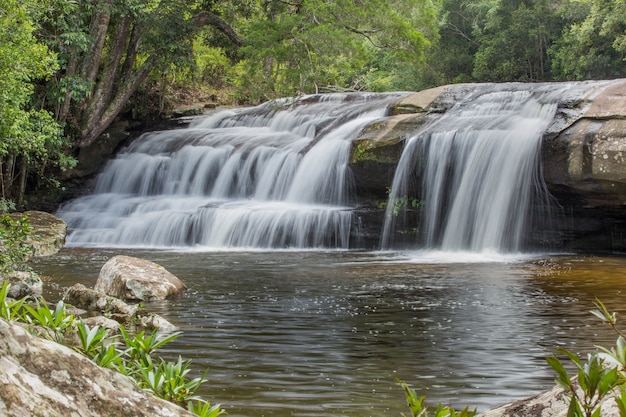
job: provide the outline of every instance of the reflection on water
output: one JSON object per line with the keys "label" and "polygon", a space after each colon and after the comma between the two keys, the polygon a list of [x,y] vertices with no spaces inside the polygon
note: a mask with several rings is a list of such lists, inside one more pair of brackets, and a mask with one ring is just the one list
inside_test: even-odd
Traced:
{"label": "reflection on water", "polygon": [[[534,257],[511,259],[463,259],[455,255],[403,254],[352,252],[251,252],[179,253],[152,251],[127,251],[123,253],[157,262],[181,278],[191,289],[179,299],[151,304],[146,306],[182,328],[184,334],[163,353],[172,358],[179,354],[192,359],[199,373],[208,366],[210,382],[201,394],[224,405],[230,416],[396,416],[408,411],[397,378],[406,381],[431,400],[483,410],[511,400],[525,397],[552,386],[553,375],[543,359],[560,346],[583,354],[599,343],[612,343],[614,335],[589,314],[596,296],[612,309],[620,312],[626,284],[626,259],[572,256]],[[52,276],[49,297],[54,297],[55,287],[81,282],[93,286],[101,266],[115,251],[74,249],[36,262],[36,271]]]}

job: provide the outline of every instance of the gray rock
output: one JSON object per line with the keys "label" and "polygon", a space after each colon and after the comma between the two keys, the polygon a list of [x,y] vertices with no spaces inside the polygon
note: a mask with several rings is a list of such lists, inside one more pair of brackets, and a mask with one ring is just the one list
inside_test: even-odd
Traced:
{"label": "gray rock", "polygon": [[94,288],[108,295],[130,301],[137,301],[160,300],[175,296],[187,288],[184,283],[161,266],[149,261],[122,255],[118,255],[107,261],[101,270]]}
{"label": "gray rock", "polygon": [[29,296],[33,296],[38,297],[42,295],[43,283],[38,274],[33,271],[14,271],[0,276],[0,285],[7,279],[11,282],[7,296],[17,299]]}
{"label": "gray rock", "polygon": [[116,372],[99,367],[89,360],[70,349],[53,342],[31,336],[25,329],[0,320],[0,415],[11,417],[36,416],[109,417],[174,417],[193,416],[189,412],[175,405],[152,396],[139,388],[128,378]]}
{"label": "gray rock", "polygon": [[109,317],[121,317],[122,319],[117,321],[128,321],[137,311],[138,307],[134,305],[130,305],[119,299],[111,296],[108,296],[102,292],[87,288],[82,284],[76,284],[66,290],[63,299],[64,302],[85,310],[93,312],[102,313]]}
{"label": "gray rock", "polygon": [[121,300],[115,297],[109,296],[99,291],[87,288],[82,284],[77,284],[67,289],[62,300],[66,303],[92,313],[101,314],[105,316],[88,317],[83,320],[91,327],[98,325],[116,331],[120,328],[118,323],[121,323],[128,328],[133,328],[137,326],[152,330],[157,330],[168,333],[178,330],[178,328],[160,316],[156,314],[148,312],[136,305],[128,304]]}

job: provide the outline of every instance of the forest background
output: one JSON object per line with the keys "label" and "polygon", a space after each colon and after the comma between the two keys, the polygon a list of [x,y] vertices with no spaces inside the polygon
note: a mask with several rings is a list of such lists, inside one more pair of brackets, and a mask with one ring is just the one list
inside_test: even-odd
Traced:
{"label": "forest background", "polygon": [[443,84],[466,82],[534,82],[626,78],[626,0],[306,0],[0,0],[0,212],[9,207],[23,207],[25,193],[57,186],[60,173],[73,167],[80,149],[94,144],[116,119],[131,112],[135,118],[154,119],[179,103],[209,100],[218,104],[255,104],[276,98],[301,94],[346,91],[416,91]]}

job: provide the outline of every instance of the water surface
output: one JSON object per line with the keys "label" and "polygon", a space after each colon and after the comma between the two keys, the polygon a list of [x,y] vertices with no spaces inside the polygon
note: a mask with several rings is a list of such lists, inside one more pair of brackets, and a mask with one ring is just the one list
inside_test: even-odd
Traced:
{"label": "water surface", "polygon": [[[626,288],[625,259],[588,256],[542,256],[508,257],[425,252],[401,253],[381,253],[342,251],[206,252],[126,251],[122,253],[155,261],[180,277],[190,288],[181,298],[146,305],[180,327],[184,333],[162,353],[172,359],[180,354],[193,360],[197,375],[208,367],[210,380],[201,394],[224,405],[230,416],[397,416],[408,411],[397,378],[407,382],[432,401],[483,410],[516,399],[526,397],[552,386],[553,376],[544,359],[560,346],[584,354],[597,343],[613,343],[614,335],[589,313],[597,296],[613,310],[621,311]],[[38,261],[34,269],[53,278],[46,287],[51,297],[62,287],[78,282],[93,286],[102,263],[120,251],[97,249],[67,249],[55,256]]]}

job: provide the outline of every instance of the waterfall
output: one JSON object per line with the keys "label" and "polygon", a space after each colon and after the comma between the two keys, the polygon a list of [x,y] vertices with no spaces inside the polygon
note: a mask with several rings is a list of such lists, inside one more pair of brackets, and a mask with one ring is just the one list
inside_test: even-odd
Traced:
{"label": "waterfall", "polygon": [[559,100],[572,86],[565,85],[502,84],[470,88],[458,97],[454,106],[409,139],[396,171],[389,199],[381,241],[383,248],[393,247],[401,233],[417,236],[411,247],[447,251],[492,252],[516,252],[523,249],[524,240],[537,217],[549,217],[550,195],[543,181],[540,157],[541,143],[544,132],[553,121]]}
{"label": "waterfall", "polygon": [[194,122],[188,128],[144,134],[108,163],[97,179],[94,193],[74,200],[60,208],[58,215],[66,221],[70,230],[67,246],[143,247],[164,248],[196,247],[219,248],[349,248],[352,223],[351,179],[347,167],[352,139],[366,124],[387,115],[389,106],[406,93],[387,94],[348,94],[312,95],[275,101],[253,108],[224,111]]}

